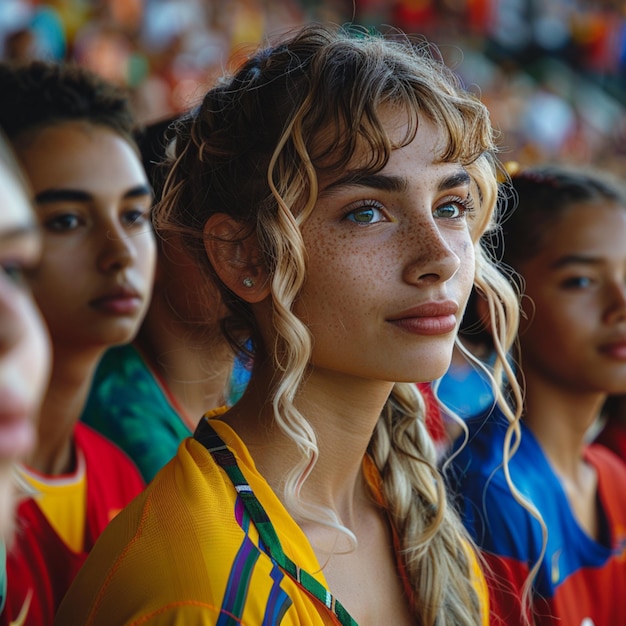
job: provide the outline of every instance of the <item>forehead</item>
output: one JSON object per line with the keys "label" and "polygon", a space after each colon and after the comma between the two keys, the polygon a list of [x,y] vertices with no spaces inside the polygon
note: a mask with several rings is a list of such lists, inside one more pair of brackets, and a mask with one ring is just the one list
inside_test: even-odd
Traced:
{"label": "forehead", "polygon": [[551,263],[566,255],[584,254],[599,260],[617,256],[626,259],[626,207],[612,202],[594,202],[575,203],[545,226],[543,234],[543,245],[536,258],[541,262]]}
{"label": "forehead", "polygon": [[30,133],[16,144],[16,152],[24,169],[27,174],[36,193],[43,189],[65,187],[77,189],[86,189],[94,193],[110,193],[119,188],[124,189],[146,182],[146,177],[142,164],[135,149],[126,139],[110,129],[83,122],[63,122]]}
{"label": "forehead", "polygon": [[[415,163],[428,164],[439,163],[446,139],[440,128],[424,115],[420,115],[415,127],[415,119],[411,120],[406,111],[402,108],[389,105],[380,109],[379,116],[385,136],[380,144],[372,146],[371,137],[361,136],[357,138],[354,151],[347,165],[327,170],[322,169],[319,174],[320,188],[323,189],[344,178],[352,172],[356,175],[368,172],[384,171],[390,167],[410,170]],[[381,159],[384,142],[388,148],[387,160],[384,167]],[[325,130],[320,135],[320,143],[323,138]],[[328,160],[332,160],[332,154]],[[377,149],[378,153],[373,152]]]}

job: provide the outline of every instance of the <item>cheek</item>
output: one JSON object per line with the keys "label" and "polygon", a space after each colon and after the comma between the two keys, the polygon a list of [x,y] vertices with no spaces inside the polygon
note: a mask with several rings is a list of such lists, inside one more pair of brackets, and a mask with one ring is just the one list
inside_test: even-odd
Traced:
{"label": "cheek", "polygon": [[135,263],[142,275],[151,282],[154,280],[154,276],[156,269],[156,243],[152,231],[141,233],[135,236],[134,241],[136,259]]}
{"label": "cheek", "polygon": [[56,245],[43,241],[45,243],[37,270],[32,276],[31,283],[34,292],[58,292],[72,291],[76,285],[84,281],[84,276],[91,272],[94,262],[95,253],[85,246]]}
{"label": "cheek", "polygon": [[46,251],[36,271],[30,279],[32,290],[36,297],[49,298],[60,299],[58,294],[71,294],[80,289],[87,279],[87,275],[91,275],[91,261],[85,258],[85,255],[78,253],[75,249],[64,253]]}
{"label": "cheek", "polygon": [[546,300],[536,296],[524,298],[522,308],[525,313],[524,317],[520,322],[520,345],[523,350],[541,351],[546,347],[550,353],[561,354],[565,351],[569,351],[578,343],[580,336],[580,328],[575,327],[553,299]]}
{"label": "cheek", "polygon": [[459,257],[460,263],[460,271],[470,275],[473,279],[475,272],[476,261],[475,254],[475,247],[469,237],[461,244]]}
{"label": "cheek", "polygon": [[474,283],[476,267],[475,252],[474,245],[469,238],[462,242],[460,246],[456,249],[456,253],[459,259],[459,268],[456,274],[457,279],[465,293],[465,302],[469,297]]}
{"label": "cheek", "polygon": [[325,330],[335,333],[343,332],[352,325],[351,319],[366,306],[372,295],[384,285],[391,273],[382,257],[383,250],[359,246],[348,236],[340,235],[331,239],[320,237],[307,247],[307,278],[294,310],[302,320],[313,328],[323,323]]}
{"label": "cheek", "polygon": [[58,308],[65,309],[75,302],[76,296],[84,284],[83,273],[80,269],[80,261],[76,261],[76,265],[71,273],[71,268],[63,263],[58,263],[45,258],[40,268],[30,282],[32,292],[37,305],[47,318],[47,312]]}

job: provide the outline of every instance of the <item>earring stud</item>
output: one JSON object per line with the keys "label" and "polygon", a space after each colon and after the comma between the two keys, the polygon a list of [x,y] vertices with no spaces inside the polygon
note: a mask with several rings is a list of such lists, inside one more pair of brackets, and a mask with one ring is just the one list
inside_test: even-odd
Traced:
{"label": "earring stud", "polygon": [[254,286],[254,282],[252,278],[248,277],[245,277],[242,282],[245,287],[250,288]]}

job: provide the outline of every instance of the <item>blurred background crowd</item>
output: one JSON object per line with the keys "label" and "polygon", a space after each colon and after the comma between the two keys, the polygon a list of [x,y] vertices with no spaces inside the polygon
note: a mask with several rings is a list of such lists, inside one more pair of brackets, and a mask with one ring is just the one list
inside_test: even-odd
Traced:
{"label": "blurred background crowd", "polygon": [[490,108],[495,126],[500,132],[501,159],[527,165],[551,160],[600,166],[619,174],[625,172],[626,152],[626,1],[619,0],[251,0],[0,0],[0,53],[5,60],[39,58],[75,61],[132,90],[139,121],[147,124],[192,107],[209,82],[266,36],[313,19],[343,24],[349,22],[376,28],[390,27],[425,36]]}

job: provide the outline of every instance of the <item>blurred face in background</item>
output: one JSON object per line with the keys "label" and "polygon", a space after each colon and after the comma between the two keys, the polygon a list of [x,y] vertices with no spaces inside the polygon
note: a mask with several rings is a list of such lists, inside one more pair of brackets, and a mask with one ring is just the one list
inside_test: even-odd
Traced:
{"label": "blurred face in background", "polygon": [[626,386],[626,208],[612,203],[582,203],[570,206],[550,229],[547,239],[549,243],[539,253],[515,267],[525,279],[526,293],[523,303],[529,321],[522,321],[520,340],[523,373],[527,380],[541,379],[543,383],[579,394],[588,393],[625,393]]}
{"label": "blurred face in background", "polygon": [[43,320],[34,302],[25,274],[38,264],[41,252],[41,240],[35,217],[23,187],[4,161],[0,159],[0,295],[0,540],[6,540],[11,532],[15,495],[15,487],[12,477],[12,466],[32,450],[36,442],[36,418],[48,379],[50,363],[50,346]]}

